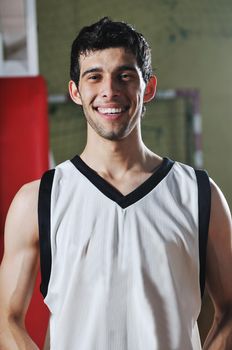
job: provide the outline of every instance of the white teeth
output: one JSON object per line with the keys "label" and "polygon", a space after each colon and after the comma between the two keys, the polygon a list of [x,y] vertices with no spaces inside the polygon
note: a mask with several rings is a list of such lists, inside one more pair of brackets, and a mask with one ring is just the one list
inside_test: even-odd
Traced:
{"label": "white teeth", "polygon": [[120,113],[122,112],[122,108],[100,108],[99,106],[98,110],[100,113],[105,114],[115,114]]}

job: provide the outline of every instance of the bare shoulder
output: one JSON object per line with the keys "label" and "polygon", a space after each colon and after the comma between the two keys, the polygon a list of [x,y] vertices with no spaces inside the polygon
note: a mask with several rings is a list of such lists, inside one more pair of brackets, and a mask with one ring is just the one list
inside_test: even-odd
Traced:
{"label": "bare shoulder", "polygon": [[232,254],[232,227],[230,210],[224,195],[220,189],[212,179],[211,181],[211,191],[212,195],[210,221],[207,249],[206,272],[207,287],[210,295],[217,310],[223,310],[228,309],[228,304],[230,308],[232,304],[232,281],[231,276]]}
{"label": "bare shoulder", "polygon": [[22,186],[15,196],[11,204],[7,215],[5,227],[5,240],[6,242],[12,238],[17,239],[20,235],[20,240],[25,243],[25,241],[38,242],[38,214],[37,216],[38,199],[40,180],[37,180],[26,184]]}
{"label": "bare shoulder", "polygon": [[38,195],[39,191],[40,180],[36,180],[22,186],[16,194],[13,200],[9,209],[8,215],[18,218],[23,215],[27,216],[27,220],[28,219],[37,212]]}
{"label": "bare shoulder", "polygon": [[215,238],[219,235],[227,234],[231,232],[231,215],[229,207],[225,197],[223,193],[217,185],[212,179],[210,179],[211,189],[211,208],[210,223],[209,232],[210,236]]}
{"label": "bare shoulder", "polygon": [[37,199],[38,197],[39,188],[40,184],[40,180],[41,179],[37,180],[24,184],[17,193],[15,197],[15,199],[19,197],[21,197],[21,199],[25,199],[31,201],[29,200]]}

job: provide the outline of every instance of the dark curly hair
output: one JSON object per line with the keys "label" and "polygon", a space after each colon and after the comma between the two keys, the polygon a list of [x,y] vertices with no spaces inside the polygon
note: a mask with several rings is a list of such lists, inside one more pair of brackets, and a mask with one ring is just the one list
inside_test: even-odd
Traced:
{"label": "dark curly hair", "polygon": [[102,50],[107,48],[122,47],[133,53],[136,58],[138,66],[141,71],[144,80],[146,84],[152,75],[151,56],[151,51],[149,46],[143,35],[139,33],[131,26],[123,22],[113,22],[109,17],[104,17],[97,22],[89,26],[83,27],[73,42],[71,52],[71,57],[70,76],[77,86],[78,85],[80,72],[79,59],[80,55],[93,51]]}

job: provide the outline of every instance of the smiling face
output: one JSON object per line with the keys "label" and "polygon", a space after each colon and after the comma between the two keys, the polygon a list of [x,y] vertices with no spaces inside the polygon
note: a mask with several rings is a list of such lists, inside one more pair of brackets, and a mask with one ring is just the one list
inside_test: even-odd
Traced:
{"label": "smiling face", "polygon": [[136,59],[132,53],[128,52],[123,48],[110,48],[99,51],[94,51],[80,57],[80,78],[78,88],[72,80],[69,86],[70,94],[75,103],[82,105],[85,116],[90,127],[100,136],[109,140],[119,140],[124,138],[130,134],[136,127],[140,127],[140,119],[142,112],[143,103],[147,102],[153,98],[155,93],[154,78],[152,82],[148,83],[147,88],[142,76],[141,72],[137,64]]}

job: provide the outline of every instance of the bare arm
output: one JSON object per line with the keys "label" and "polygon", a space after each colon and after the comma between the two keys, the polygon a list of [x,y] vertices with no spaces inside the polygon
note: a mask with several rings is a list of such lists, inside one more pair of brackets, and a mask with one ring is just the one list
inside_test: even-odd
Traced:
{"label": "bare arm", "polygon": [[208,335],[203,348],[205,350],[232,350],[232,232],[231,215],[225,199],[222,193],[213,181],[211,185],[212,191],[212,202],[207,253],[206,281],[208,290],[213,302],[215,310],[214,321],[211,329]]}
{"label": "bare arm", "polygon": [[24,321],[26,313],[32,294],[39,264],[38,230],[37,217],[37,205],[39,181],[35,181],[22,187],[15,197],[8,212],[5,229],[5,248],[3,260],[0,269],[0,307],[1,311],[0,320],[0,348],[6,350],[34,350],[38,348],[29,336],[26,330]]}

